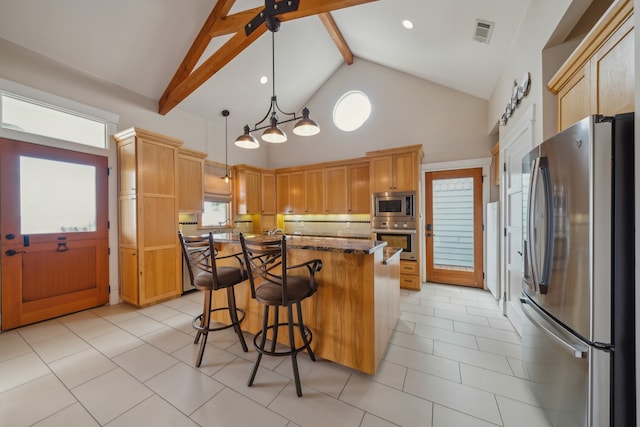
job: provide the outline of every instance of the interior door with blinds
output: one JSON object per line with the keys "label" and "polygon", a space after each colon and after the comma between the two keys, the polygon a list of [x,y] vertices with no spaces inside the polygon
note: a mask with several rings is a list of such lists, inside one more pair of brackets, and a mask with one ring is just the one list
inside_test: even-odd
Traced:
{"label": "interior door with blinds", "polygon": [[426,263],[427,281],[431,282],[478,287],[484,287],[483,278],[482,181],[482,168],[477,168],[431,172],[425,173],[426,251]]}
{"label": "interior door with blinds", "polygon": [[9,329],[108,303],[109,293],[108,259],[107,157],[98,156],[5,139],[0,139],[0,230],[2,297],[2,330]]}

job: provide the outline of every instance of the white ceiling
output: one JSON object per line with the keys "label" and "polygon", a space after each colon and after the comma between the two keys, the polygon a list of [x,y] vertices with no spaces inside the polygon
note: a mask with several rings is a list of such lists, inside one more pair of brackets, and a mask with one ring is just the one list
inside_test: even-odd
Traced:
{"label": "white ceiling", "polygon": [[[0,37],[149,98],[159,100],[214,5],[216,0],[1,0],[0,5]],[[332,12],[333,17],[355,57],[383,65],[485,99],[490,97],[529,1],[525,0],[381,0]],[[177,106],[182,109],[218,123],[225,123],[219,112],[230,109],[229,127],[239,129],[246,123],[252,125],[266,114],[272,89],[271,84],[261,85],[257,81],[262,74],[271,78],[271,33],[267,32]],[[276,92],[280,106],[287,112],[298,111],[344,61],[317,15],[283,23],[279,32],[275,33],[275,52]],[[489,43],[483,44],[472,40],[476,18],[496,23]],[[237,0],[231,13],[264,5],[263,0]],[[213,39],[207,52],[214,52],[228,37]],[[414,30],[405,30],[400,23],[404,18],[414,22]]]}

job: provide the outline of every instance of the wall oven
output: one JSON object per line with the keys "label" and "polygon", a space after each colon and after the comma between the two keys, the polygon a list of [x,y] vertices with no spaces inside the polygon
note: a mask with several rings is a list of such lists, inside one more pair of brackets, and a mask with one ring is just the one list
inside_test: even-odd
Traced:
{"label": "wall oven", "polygon": [[415,224],[415,221],[398,221],[378,220],[374,219],[373,224],[372,232],[374,240],[386,241],[389,247],[398,247],[403,249],[400,255],[400,259],[411,260],[417,260],[417,254],[418,236]]}

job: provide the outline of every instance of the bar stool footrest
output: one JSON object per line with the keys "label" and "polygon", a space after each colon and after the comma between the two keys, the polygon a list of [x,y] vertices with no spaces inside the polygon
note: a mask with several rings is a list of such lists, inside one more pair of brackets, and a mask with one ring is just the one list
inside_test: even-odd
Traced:
{"label": "bar stool footrest", "polygon": [[[227,325],[219,326],[214,328],[201,326],[202,322],[203,314],[201,314],[195,317],[192,322],[192,327],[199,332],[206,331],[212,332],[213,331],[218,331],[230,328],[240,324],[245,318],[245,313],[244,309],[236,308],[236,312],[241,314],[240,315],[237,322],[232,322]],[[209,310],[211,313],[224,310],[228,312],[230,307],[220,307]]]}
{"label": "bar stool footrest", "polygon": [[[260,347],[258,343],[259,338],[262,336],[263,332],[264,331],[260,330],[255,335],[253,340],[256,351],[262,354],[272,356],[290,356],[299,353],[307,347],[303,341],[301,346],[294,349],[290,349],[290,346],[288,351],[274,351],[266,350]],[[311,330],[306,326],[304,326],[304,333],[307,342],[310,346],[313,336]],[[277,327],[284,326],[288,326],[288,322],[283,322],[276,325],[271,325],[267,326],[266,330],[273,330]],[[299,324],[294,322],[293,326],[295,330],[299,330]]]}

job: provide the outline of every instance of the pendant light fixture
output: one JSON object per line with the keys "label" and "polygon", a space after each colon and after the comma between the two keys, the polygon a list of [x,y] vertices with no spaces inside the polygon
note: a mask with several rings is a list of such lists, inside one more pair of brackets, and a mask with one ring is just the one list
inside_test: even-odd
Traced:
{"label": "pendant light fixture", "polygon": [[[287,135],[279,125],[293,121],[299,120],[294,127],[293,131],[296,135],[303,136],[311,136],[320,132],[319,125],[309,117],[309,110],[305,107],[302,111],[302,116],[299,116],[295,113],[286,113],[281,110],[277,102],[277,97],[275,93],[275,33],[280,29],[280,20],[275,16],[266,16],[264,19],[265,24],[271,33],[272,41],[272,95],[269,109],[263,119],[254,125],[253,130],[247,125],[244,126],[244,134],[236,138],[235,145],[243,148],[254,149],[259,148],[259,142],[251,133],[265,129],[261,137],[264,141],[272,143],[282,143],[287,141]],[[282,116],[290,116],[285,120],[279,120],[278,113]],[[269,119],[269,124],[265,125],[262,124]]]}
{"label": "pendant light fixture", "polygon": [[224,110],[220,113],[225,117],[225,175],[220,179],[224,179],[225,183],[229,183],[231,179],[229,175],[228,162],[228,117],[230,113],[229,110]]}

